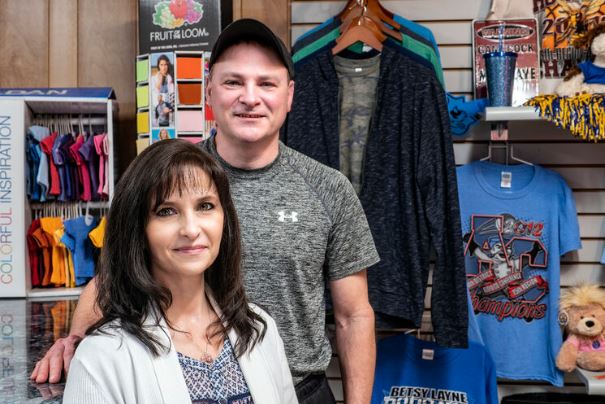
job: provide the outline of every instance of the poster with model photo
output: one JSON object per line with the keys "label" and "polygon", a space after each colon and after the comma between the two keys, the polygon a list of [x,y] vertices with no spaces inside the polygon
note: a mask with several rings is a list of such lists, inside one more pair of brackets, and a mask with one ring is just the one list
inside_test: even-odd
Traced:
{"label": "poster with model photo", "polygon": [[202,51],[211,49],[221,29],[221,2],[216,0],[139,0],[139,54],[170,50],[189,50]]}
{"label": "poster with model photo", "polygon": [[169,52],[164,53],[151,54],[151,78],[150,82],[152,98],[152,127],[174,127],[174,107],[176,98],[175,94],[174,73],[174,54]]}
{"label": "poster with model photo", "polygon": [[152,129],[151,143],[154,143],[161,140],[172,139],[176,138],[175,130],[172,128],[163,128],[159,129]]}

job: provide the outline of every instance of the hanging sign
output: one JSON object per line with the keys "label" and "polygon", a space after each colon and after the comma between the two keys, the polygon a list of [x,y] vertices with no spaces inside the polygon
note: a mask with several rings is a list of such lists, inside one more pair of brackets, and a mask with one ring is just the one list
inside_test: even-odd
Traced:
{"label": "hanging sign", "polygon": [[220,2],[215,0],[139,0],[139,54],[150,53],[171,50],[191,50],[195,51],[210,50],[219,34],[221,17],[220,8]]}
{"label": "hanging sign", "polygon": [[475,98],[487,98],[486,72],[483,54],[499,50],[499,34],[502,26],[503,38],[503,51],[517,53],[514,83],[512,106],[520,106],[528,99],[538,95],[540,74],[538,31],[536,19],[509,19],[505,20],[474,20],[472,24],[473,28],[473,62],[474,94]]}
{"label": "hanging sign", "polygon": [[0,88],[0,97],[6,97],[10,96],[15,97],[48,97],[71,98],[75,97],[82,98],[92,98],[115,99],[115,94],[112,88],[98,87],[80,87],[78,88]]}
{"label": "hanging sign", "polygon": [[534,11],[539,23],[541,34],[541,49],[542,79],[562,79],[570,69],[577,64],[586,60],[589,56],[589,50],[576,48],[572,44],[575,39],[581,37],[589,30],[605,21],[605,0],[534,0]]}

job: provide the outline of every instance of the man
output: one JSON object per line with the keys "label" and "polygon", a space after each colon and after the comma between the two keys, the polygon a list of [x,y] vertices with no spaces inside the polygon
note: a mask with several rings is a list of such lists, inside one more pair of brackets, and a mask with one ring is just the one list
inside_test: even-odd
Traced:
{"label": "man", "polygon": [[[245,284],[250,300],[266,308],[275,320],[283,340],[300,403],[326,403],[335,402],[324,374],[331,357],[330,344],[325,334],[324,284],[328,283],[332,297],[336,327],[336,340],[347,403],[370,403],[375,361],[374,315],[368,300],[366,268],[379,260],[360,202],[350,183],[342,174],[288,148],[279,142],[279,131],[291,106],[294,88],[292,62],[284,44],[265,26],[256,20],[239,20],[227,27],[220,35],[212,53],[206,97],[217,121],[217,135],[200,145],[217,158],[228,172],[243,235]],[[83,292],[76,312],[70,336],[57,342],[37,365],[32,375],[37,381],[45,381],[50,371],[51,381],[59,380],[62,365],[67,369],[76,343],[93,318],[94,283]]]}

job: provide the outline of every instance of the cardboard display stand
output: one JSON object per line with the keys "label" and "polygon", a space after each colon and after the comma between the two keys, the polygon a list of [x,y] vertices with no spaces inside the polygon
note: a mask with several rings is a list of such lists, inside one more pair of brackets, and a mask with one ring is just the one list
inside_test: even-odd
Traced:
{"label": "cardboard display stand", "polygon": [[[32,288],[26,242],[26,232],[32,221],[32,214],[25,190],[26,176],[25,142],[27,129],[36,114],[72,114],[76,117],[80,114],[101,121],[108,136],[109,148],[109,169],[108,176],[110,201],[113,194],[116,163],[113,150],[115,132],[114,121],[117,117],[118,106],[112,88],[23,88],[21,89],[0,89],[0,298],[16,297],[47,296],[62,296],[79,294],[80,288]],[[99,206],[108,206],[108,202],[94,202]]]}

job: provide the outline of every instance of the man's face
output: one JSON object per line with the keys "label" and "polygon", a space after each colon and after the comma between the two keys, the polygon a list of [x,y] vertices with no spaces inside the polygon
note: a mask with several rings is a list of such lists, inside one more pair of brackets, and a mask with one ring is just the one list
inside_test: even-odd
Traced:
{"label": "man's face", "polygon": [[235,143],[277,142],[280,129],[291,106],[294,88],[294,82],[288,79],[288,73],[286,68],[274,53],[256,44],[243,43],[231,47],[225,51],[214,65],[207,89],[207,102],[212,107],[217,125],[218,134]]}

